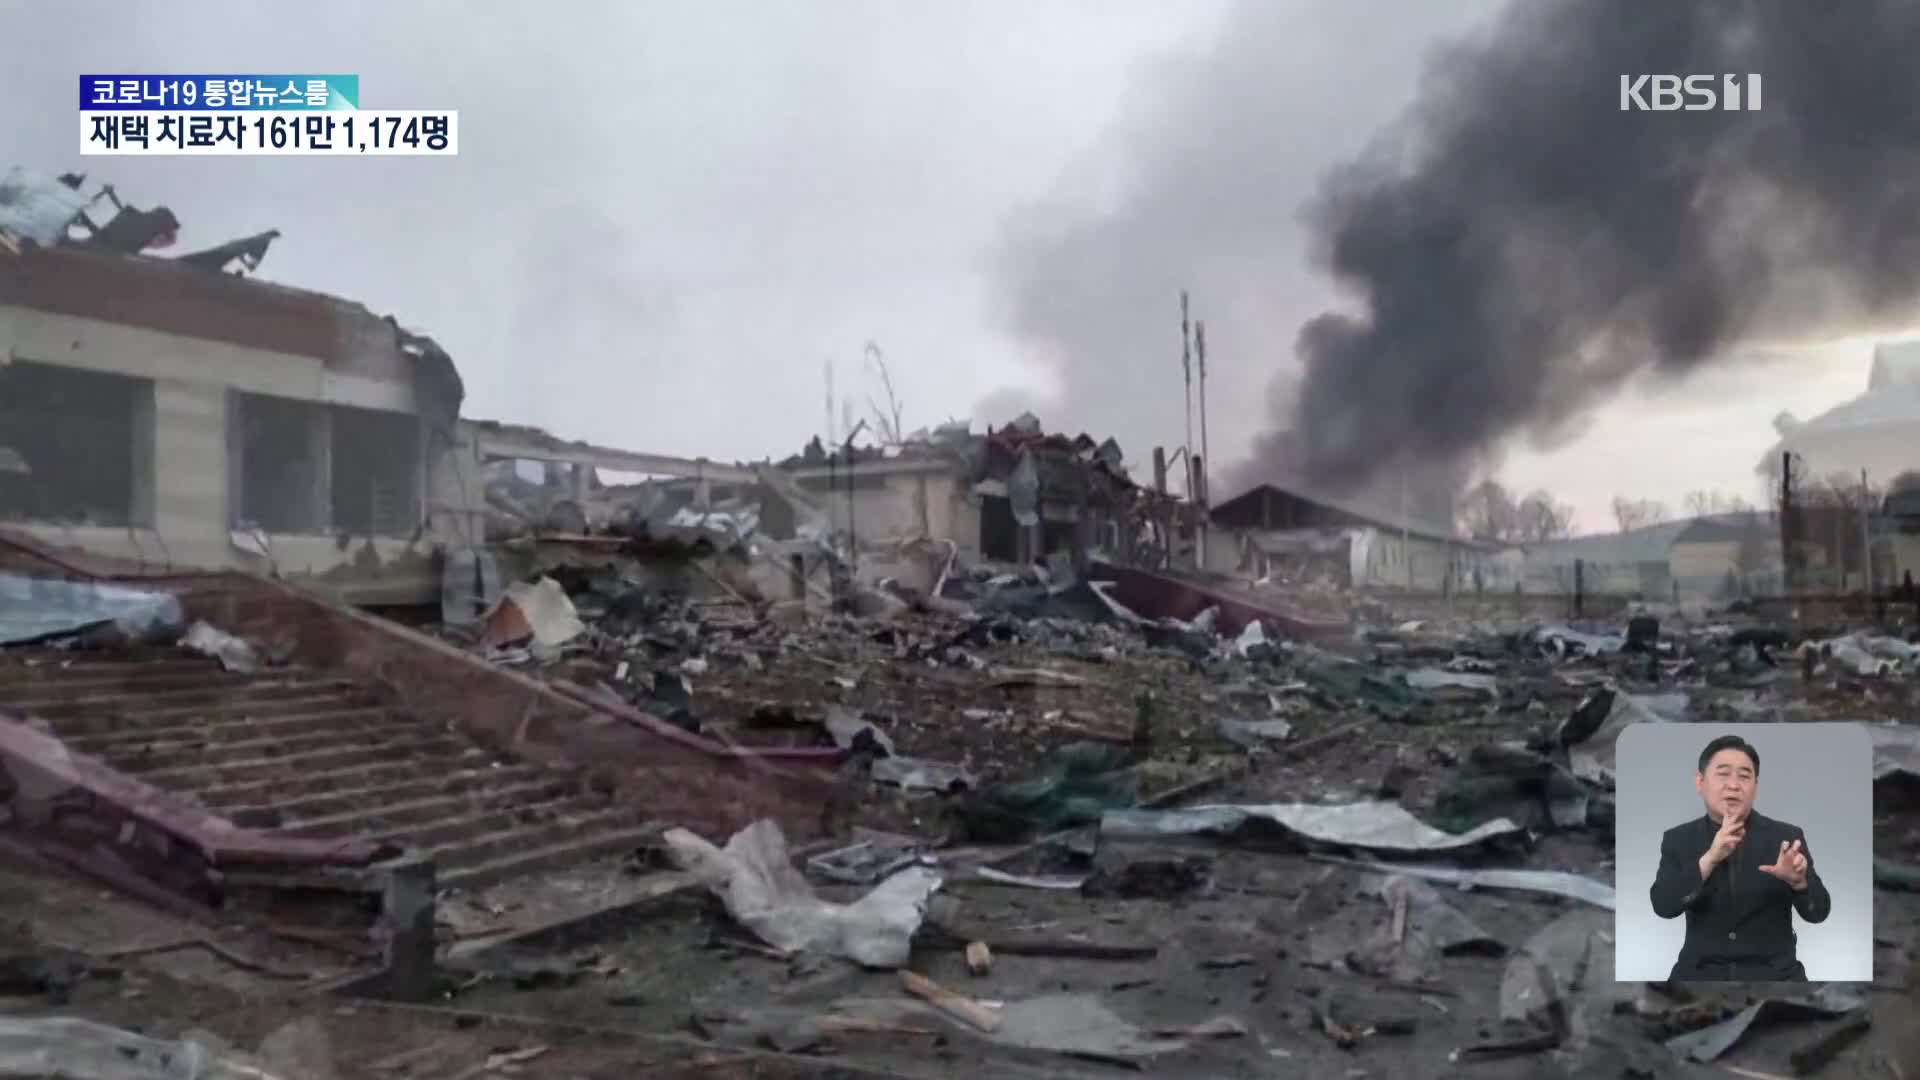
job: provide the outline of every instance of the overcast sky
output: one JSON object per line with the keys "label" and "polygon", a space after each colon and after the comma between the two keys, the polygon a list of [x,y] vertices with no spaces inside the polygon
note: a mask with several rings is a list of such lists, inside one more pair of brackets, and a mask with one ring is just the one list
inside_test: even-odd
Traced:
{"label": "overcast sky", "polygon": [[[879,393],[861,357],[869,338],[887,355],[909,429],[961,416],[998,424],[1031,405],[1050,427],[1117,435],[1142,474],[1152,444],[1182,441],[1177,290],[1188,286],[1210,333],[1210,440],[1217,463],[1237,456],[1265,418],[1270,379],[1291,366],[1294,331],[1335,296],[1309,269],[1292,219],[1326,170],[1353,154],[1412,100],[1427,51],[1498,13],[1490,0],[1431,5],[1410,0],[1047,0],[576,2],[551,8],[445,3],[4,3],[10,40],[0,113],[13,161],[47,173],[82,168],[139,204],[166,203],[180,216],[185,250],[273,227],[282,231],[261,276],[354,298],[442,341],[466,378],[468,415],[537,424],[561,434],[642,450],[730,459],[785,456],[826,427],[826,362],[843,397]],[[1614,493],[1678,500],[1702,486],[1754,496],[1753,469],[1782,407],[1808,417],[1865,388],[1868,343],[1854,342],[1766,366],[1635,391],[1600,407],[1557,449],[1515,448],[1504,475],[1515,488],[1547,487],[1576,506],[1583,529],[1605,528]],[[358,73],[363,107],[460,109],[458,158],[80,158],[74,116],[77,75],[126,71]],[[1203,203],[1149,216],[1186,236],[1177,265],[1162,265],[1160,243],[1062,243],[1126,203],[1147,154],[1170,139],[1263,139],[1283,149],[1261,175],[1219,178]],[[1061,350],[1008,278],[1038,244],[1053,245],[1044,280],[1077,310],[1115,316],[1094,355]]]}

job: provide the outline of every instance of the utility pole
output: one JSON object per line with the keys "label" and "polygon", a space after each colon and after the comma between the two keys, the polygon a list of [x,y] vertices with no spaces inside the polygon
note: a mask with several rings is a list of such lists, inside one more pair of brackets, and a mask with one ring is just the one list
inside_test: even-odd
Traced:
{"label": "utility pole", "polygon": [[1202,450],[1201,455],[1194,459],[1193,477],[1197,487],[1196,564],[1199,569],[1207,569],[1206,550],[1210,528],[1210,490],[1205,469],[1212,459],[1208,456],[1207,435],[1206,386],[1206,341],[1203,322],[1195,322],[1194,327],[1194,346],[1198,369],[1199,395],[1199,414]]}
{"label": "utility pole", "polygon": [[[1208,444],[1207,429],[1206,384],[1207,375],[1206,356],[1206,340],[1203,320],[1194,324],[1194,345],[1197,361],[1199,393],[1199,413],[1202,467],[1211,461]],[[1203,505],[1210,502],[1210,493],[1204,472],[1198,478],[1200,483],[1201,499]]]}
{"label": "utility pole", "polygon": [[1874,575],[1871,491],[1869,486],[1867,470],[1863,468],[1861,472],[1861,487],[1862,509],[1861,524],[1863,548],[1863,582],[1866,595],[1871,598],[1877,589]]}
{"label": "utility pole", "polygon": [[829,447],[835,447],[838,443],[835,425],[835,402],[833,368],[833,359],[829,356],[824,363],[826,392],[825,405],[825,426],[823,433],[825,444]]}
{"label": "utility pole", "polygon": [[1404,470],[1401,475],[1400,496],[1401,550],[1406,570],[1406,585],[1409,596],[1413,592],[1415,582],[1413,561],[1408,524],[1408,486]]}
{"label": "utility pole", "polygon": [[[1186,400],[1184,449],[1191,455],[1193,412],[1193,383],[1191,339],[1187,291],[1182,290],[1180,297],[1181,310],[1182,362]],[[1189,500],[1194,497],[1191,465],[1187,470],[1187,493]]]}
{"label": "utility pole", "polygon": [[1796,509],[1794,503],[1793,455],[1791,451],[1782,451],[1782,473],[1779,497],[1779,527],[1781,536],[1783,584],[1790,605],[1794,605],[1797,581],[1796,567],[1795,524]]}

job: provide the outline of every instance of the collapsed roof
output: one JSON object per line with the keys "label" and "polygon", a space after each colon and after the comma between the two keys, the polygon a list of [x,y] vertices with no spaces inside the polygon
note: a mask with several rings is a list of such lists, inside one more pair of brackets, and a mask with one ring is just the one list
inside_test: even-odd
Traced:
{"label": "collapsed roof", "polygon": [[[464,397],[464,385],[450,356],[433,338],[407,330],[391,317],[378,317],[362,305],[326,294],[270,283],[250,276],[280,232],[271,230],[168,259],[147,252],[175,244],[180,223],[166,206],[143,210],[125,204],[111,185],[100,185],[89,195],[83,173],[47,177],[15,166],[0,177],[0,257],[0,296],[0,302],[320,359],[330,365],[348,362],[350,349],[384,338],[410,362],[423,416],[443,431],[452,428]],[[102,225],[95,219],[104,204],[114,212]]]}
{"label": "collapsed roof", "polygon": [[[99,184],[90,196],[85,191],[87,175],[72,173],[49,177],[14,166],[0,181],[0,246],[16,254],[28,248],[75,247],[137,256],[151,249],[171,247],[177,240],[180,222],[170,209],[161,205],[145,211],[123,202],[111,184]],[[173,261],[221,273],[237,264],[236,275],[255,270],[279,231],[273,229],[177,257]],[[97,219],[103,204],[113,212],[102,221]]]}

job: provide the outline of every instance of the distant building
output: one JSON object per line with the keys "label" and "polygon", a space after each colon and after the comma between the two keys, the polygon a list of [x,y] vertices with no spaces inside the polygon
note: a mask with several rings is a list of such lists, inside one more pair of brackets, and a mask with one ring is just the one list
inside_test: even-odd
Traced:
{"label": "distant building", "polygon": [[1239,576],[1271,579],[1284,584],[1403,589],[1419,592],[1469,591],[1491,587],[1497,548],[1460,539],[1443,524],[1406,518],[1325,495],[1267,484],[1254,487],[1212,508],[1208,567],[1231,570]]}
{"label": "distant building", "polygon": [[1577,590],[1589,595],[1634,596],[1656,599],[1672,597],[1673,583],[1670,559],[1672,543],[1692,523],[1684,521],[1663,523],[1623,532],[1582,536],[1521,548],[1513,579],[1502,582],[1506,588],[1532,594],[1571,595]]}

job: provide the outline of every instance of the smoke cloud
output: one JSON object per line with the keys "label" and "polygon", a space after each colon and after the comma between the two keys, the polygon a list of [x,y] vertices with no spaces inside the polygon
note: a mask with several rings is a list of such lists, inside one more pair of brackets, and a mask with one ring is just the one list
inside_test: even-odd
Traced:
{"label": "smoke cloud", "polygon": [[[1312,269],[1334,281],[1348,300],[1346,310],[1297,318],[1290,350],[1285,338],[1242,342],[1278,370],[1252,460],[1227,480],[1295,476],[1328,491],[1380,490],[1383,476],[1413,467],[1430,483],[1458,484],[1517,434],[1550,440],[1639,373],[1681,377],[1750,342],[1805,340],[1905,324],[1920,308],[1920,30],[1920,6],[1904,0],[1812,5],[1785,0],[1704,0],[1682,4],[1622,4],[1609,0],[1519,0],[1480,33],[1434,52],[1407,111],[1324,179],[1306,203],[1306,247]],[[1079,248],[1106,256],[1069,295],[1089,303],[1112,264],[1204,263],[1207,251],[1154,246],[1155,231],[1134,219],[1215,195],[1203,177],[1261,175],[1270,168],[1264,100],[1244,96],[1229,129],[1205,139],[1136,143],[1147,188],[1092,226]],[[1765,90],[1761,111],[1621,111],[1621,74],[1762,74]],[[1222,49],[1280,48],[1254,3],[1232,13]],[[1030,257],[1008,278],[1016,294],[1036,307],[1058,264]],[[1233,215],[1270,218],[1285,189],[1241,185]],[[1228,79],[1245,64],[1219,64]]]}

